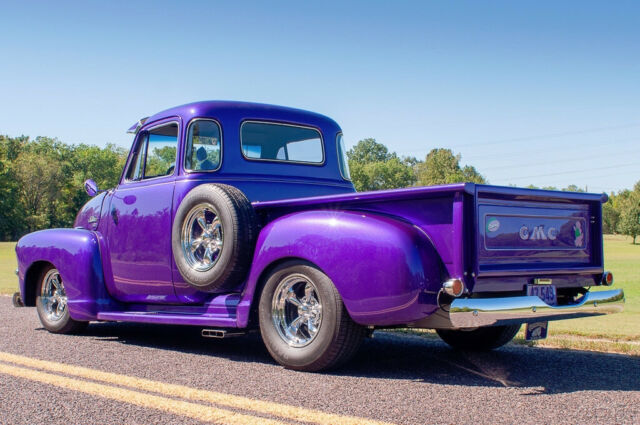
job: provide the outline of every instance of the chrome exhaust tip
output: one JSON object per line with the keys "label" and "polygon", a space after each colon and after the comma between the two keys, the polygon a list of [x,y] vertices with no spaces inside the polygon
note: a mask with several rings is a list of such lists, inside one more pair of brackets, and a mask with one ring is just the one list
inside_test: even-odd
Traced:
{"label": "chrome exhaust tip", "polygon": [[245,334],[245,332],[230,332],[226,330],[218,329],[202,329],[201,333],[202,337],[209,338],[214,338],[221,339],[231,337],[241,336]]}

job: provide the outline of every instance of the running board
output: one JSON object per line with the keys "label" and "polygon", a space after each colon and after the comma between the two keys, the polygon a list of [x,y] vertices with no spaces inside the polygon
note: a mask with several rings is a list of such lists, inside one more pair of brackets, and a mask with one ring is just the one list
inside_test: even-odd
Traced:
{"label": "running board", "polygon": [[97,314],[97,320],[104,321],[134,322],[141,323],[159,324],[182,325],[186,325],[208,327],[235,328],[237,326],[236,316],[225,315],[205,314],[197,315],[184,312],[177,313],[138,311],[128,311],[126,312],[101,312]]}
{"label": "running board", "polygon": [[202,337],[209,338],[216,338],[221,339],[225,338],[242,336],[246,334],[245,332],[230,332],[226,330],[218,329],[203,329],[201,332]]}

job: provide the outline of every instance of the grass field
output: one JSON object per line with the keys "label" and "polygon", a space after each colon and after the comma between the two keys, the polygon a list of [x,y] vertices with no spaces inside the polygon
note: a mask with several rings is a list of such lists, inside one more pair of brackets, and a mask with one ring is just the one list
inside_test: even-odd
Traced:
{"label": "grass field", "polygon": [[5,294],[12,293],[18,290],[17,277],[14,272],[17,266],[17,262],[14,249],[15,247],[15,242],[0,242],[0,294]]}
{"label": "grass field", "polygon": [[[636,354],[640,354],[640,245],[631,245],[631,239],[623,236],[606,235],[604,239],[605,261],[605,269],[612,271],[615,277],[615,286],[625,290],[626,300],[625,311],[621,314],[554,322],[550,322],[550,337],[546,340],[535,344],[543,346],[554,346],[590,349],[598,349],[606,346],[616,351]],[[17,291],[17,279],[14,273],[16,262],[14,249],[15,243],[0,242],[0,293],[9,294]]]}

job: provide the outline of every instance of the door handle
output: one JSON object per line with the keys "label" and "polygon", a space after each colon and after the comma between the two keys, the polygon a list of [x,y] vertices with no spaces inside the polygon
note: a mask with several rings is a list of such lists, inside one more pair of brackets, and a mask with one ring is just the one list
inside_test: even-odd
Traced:
{"label": "door handle", "polygon": [[111,212],[111,216],[113,220],[113,221],[117,226],[118,222],[118,211],[114,208],[112,208]]}

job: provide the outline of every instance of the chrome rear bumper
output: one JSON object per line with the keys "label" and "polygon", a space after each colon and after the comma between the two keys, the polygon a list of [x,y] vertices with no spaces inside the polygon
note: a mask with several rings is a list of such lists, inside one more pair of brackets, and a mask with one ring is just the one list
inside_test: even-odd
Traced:
{"label": "chrome rear bumper", "polygon": [[560,320],[617,313],[623,311],[625,297],[622,289],[589,292],[579,299],[575,304],[558,306],[549,305],[536,296],[526,296],[495,298],[463,298],[455,299],[448,308],[444,306],[427,318],[411,325],[413,327],[438,328],[470,328],[532,322]]}

